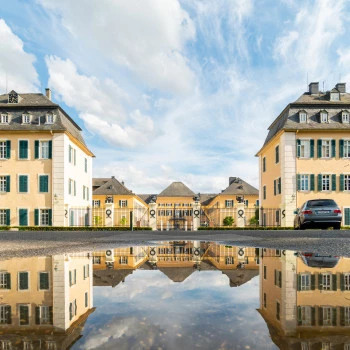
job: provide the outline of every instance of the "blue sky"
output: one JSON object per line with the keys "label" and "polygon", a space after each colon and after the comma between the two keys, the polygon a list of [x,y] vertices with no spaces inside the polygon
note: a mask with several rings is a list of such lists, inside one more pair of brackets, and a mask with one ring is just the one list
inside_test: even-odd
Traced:
{"label": "blue sky", "polygon": [[82,128],[86,142],[95,155],[93,175],[97,177],[115,176],[136,193],[158,193],[174,181],[182,181],[195,192],[219,192],[228,186],[228,176],[238,176],[258,187],[258,161],[255,155],[264,142],[268,127],[287,104],[306,91],[307,82],[318,81],[325,90],[332,89],[339,81],[349,83],[350,49],[350,5],[347,1],[241,0],[44,0],[3,0],[0,23],[0,93],[12,90],[19,92],[44,92],[46,87],[51,88],[54,101],[60,104]]}

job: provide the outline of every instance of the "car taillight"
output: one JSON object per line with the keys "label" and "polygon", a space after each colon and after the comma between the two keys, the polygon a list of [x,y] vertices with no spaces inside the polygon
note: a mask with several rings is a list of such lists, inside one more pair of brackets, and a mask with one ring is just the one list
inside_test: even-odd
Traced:
{"label": "car taillight", "polygon": [[341,214],[341,210],[340,209],[336,209],[335,208],[334,213]]}
{"label": "car taillight", "polygon": [[304,209],[303,214],[310,214],[308,215],[312,214],[312,211],[310,210],[305,210]]}

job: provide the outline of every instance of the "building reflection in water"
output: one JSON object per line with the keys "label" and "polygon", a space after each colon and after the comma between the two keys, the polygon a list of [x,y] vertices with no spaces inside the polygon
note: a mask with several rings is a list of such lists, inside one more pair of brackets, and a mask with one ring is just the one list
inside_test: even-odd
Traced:
{"label": "building reflection in water", "polygon": [[304,350],[315,349],[325,350],[334,349],[350,350],[350,258],[327,256],[323,256],[313,253],[298,253],[290,251],[267,249],[261,249],[260,260],[260,305],[259,312],[267,323],[272,339],[280,349],[300,349]]}
{"label": "building reflection in water", "polygon": [[88,316],[94,311],[92,289],[92,264],[91,253],[81,253],[79,254],[66,254],[50,256],[23,258],[17,258],[0,261],[0,349],[68,349],[81,335],[82,328]]}

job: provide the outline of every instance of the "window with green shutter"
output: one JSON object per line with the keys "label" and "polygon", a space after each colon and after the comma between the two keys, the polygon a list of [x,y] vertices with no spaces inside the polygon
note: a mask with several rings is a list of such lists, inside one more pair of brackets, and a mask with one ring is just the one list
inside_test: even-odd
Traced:
{"label": "window with green shutter", "polygon": [[314,141],[312,138],[310,141],[310,158],[314,158]]}
{"label": "window with green shutter", "polygon": [[301,141],[302,140],[298,139],[296,141],[296,148],[297,156],[299,159],[300,155],[300,149]]}
{"label": "window with green shutter", "polygon": [[47,272],[40,272],[39,275],[39,289],[42,290],[49,290],[49,273]]}
{"label": "window with green shutter", "polygon": [[39,192],[45,193],[49,192],[49,183],[48,185],[49,180],[49,176],[47,175],[39,175]]}
{"label": "window with green shutter", "polygon": [[6,192],[10,192],[10,187],[11,189],[10,183],[11,185],[11,180],[10,176],[6,176]]}
{"label": "window with green shutter", "polygon": [[22,193],[27,193],[28,191],[28,176],[26,175],[19,175],[19,192]]}
{"label": "window with green shutter", "polygon": [[344,140],[340,139],[339,142],[339,158],[343,158],[344,156]]}
{"label": "window with green shutter", "polygon": [[28,272],[20,272],[18,273],[19,285],[19,290],[28,290],[29,288],[29,276]]}
{"label": "window with green shutter", "polygon": [[336,174],[332,174],[332,191],[336,191]]}
{"label": "window with green shutter", "polygon": [[331,156],[333,159],[336,155],[336,140],[332,139],[331,142]]}
{"label": "window with green shutter", "polygon": [[39,159],[39,140],[35,140],[34,143],[34,157],[35,159]]}
{"label": "window with green shutter", "polygon": [[323,140],[319,139],[317,141],[317,157],[320,158],[322,157],[322,141]]}
{"label": "window with green shutter", "polygon": [[8,140],[6,142],[6,159],[10,159],[11,155],[11,142],[12,141]]}
{"label": "window with green shutter", "polygon": [[19,159],[28,159],[28,140],[20,140],[19,143]]}
{"label": "window with green shutter", "polygon": [[26,209],[19,209],[19,226],[28,226],[28,210]]}
{"label": "window with green shutter", "polygon": [[20,305],[19,307],[19,311],[20,325],[28,325],[29,323],[29,306],[27,305]]}
{"label": "window with green shutter", "polygon": [[350,208],[345,208],[344,211],[344,225],[349,226],[350,226]]}
{"label": "window with green shutter", "polygon": [[339,189],[340,191],[344,191],[344,174],[340,174],[339,177]]}

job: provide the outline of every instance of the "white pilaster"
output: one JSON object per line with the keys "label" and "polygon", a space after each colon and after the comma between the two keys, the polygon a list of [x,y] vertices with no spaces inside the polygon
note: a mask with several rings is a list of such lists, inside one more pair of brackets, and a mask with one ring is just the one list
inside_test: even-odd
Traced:
{"label": "white pilaster", "polygon": [[109,227],[113,227],[114,225],[114,203],[105,203],[105,214],[104,212],[105,218],[105,226]]}
{"label": "white pilaster", "polygon": [[244,203],[237,203],[237,210],[236,208],[237,213],[236,218],[237,218],[236,227],[245,227],[245,210]]}
{"label": "white pilaster", "polygon": [[149,224],[152,229],[153,230],[157,230],[157,212],[156,207],[157,209],[157,205],[155,202],[151,202],[150,204],[149,202]]}
{"label": "white pilaster", "polygon": [[193,213],[193,231],[196,231],[200,225],[200,203],[196,201],[192,203]]}

